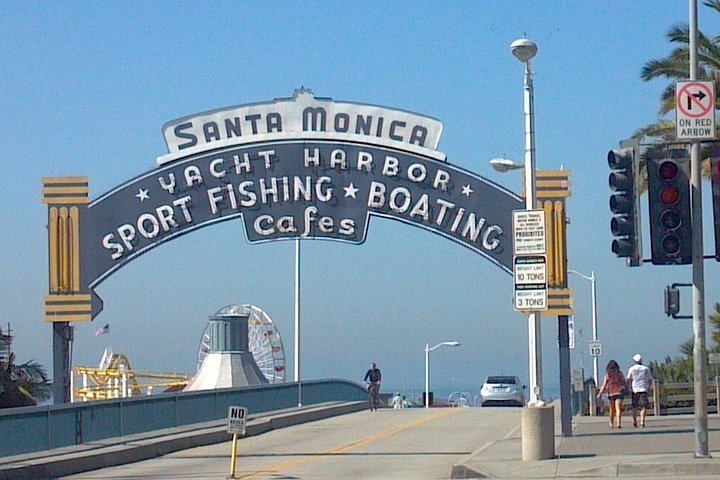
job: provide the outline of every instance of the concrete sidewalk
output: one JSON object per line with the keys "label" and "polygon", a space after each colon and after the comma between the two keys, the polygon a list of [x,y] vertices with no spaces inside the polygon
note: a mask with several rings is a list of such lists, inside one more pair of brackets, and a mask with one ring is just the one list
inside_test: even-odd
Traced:
{"label": "concrete sidewalk", "polygon": [[560,437],[559,405],[555,404],[556,423],[555,428],[556,458],[550,460],[522,462],[521,432],[519,427],[499,441],[482,446],[461,463],[453,468],[452,478],[625,478],[637,477],[696,478],[700,476],[720,476],[720,417],[715,414],[708,417],[709,443],[711,458],[695,459],[694,420],[693,415],[648,417],[645,428],[633,428],[631,414],[625,413],[622,429],[608,427],[608,417],[573,417],[573,436],[566,438]]}

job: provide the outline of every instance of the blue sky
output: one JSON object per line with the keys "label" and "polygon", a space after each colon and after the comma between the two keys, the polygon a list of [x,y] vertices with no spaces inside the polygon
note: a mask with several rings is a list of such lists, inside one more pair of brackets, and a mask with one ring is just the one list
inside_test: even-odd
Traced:
{"label": "blue sky", "polygon": [[[51,326],[42,322],[42,298],[47,291],[46,214],[40,198],[42,176],[87,175],[92,198],[155,166],[155,157],[166,152],[160,129],[165,121],[216,108],[288,97],[299,87],[311,88],[317,96],[386,106],[421,113],[443,121],[444,131],[439,148],[451,162],[519,192],[520,175],[493,172],[487,160],[502,155],[522,161],[524,149],[522,89],[523,67],[510,53],[509,43],[525,34],[540,47],[534,63],[537,161],[539,169],[565,168],[573,173],[568,246],[569,268],[598,275],[599,334],[604,348],[601,366],[613,357],[626,367],[637,350],[651,360],[678,355],[678,345],[692,335],[692,323],[664,317],[661,294],[666,284],[691,281],[691,267],[627,267],[610,253],[606,151],[644,125],[656,121],[663,81],[644,82],[638,77],[643,63],[672,51],[663,34],[671,24],[688,21],[686,1],[430,2],[279,2],[6,2],[0,22],[0,139],[2,148],[0,201],[3,328],[11,322],[19,361],[35,359],[52,371]],[[395,221],[373,218],[364,246],[304,241],[302,254],[303,378],[339,377],[360,380],[371,360],[381,365],[388,386],[420,389],[423,381],[423,344],[458,339],[462,347],[432,352],[434,384],[446,388],[478,389],[486,375],[503,372],[527,378],[527,325],[524,316],[512,310],[512,278],[479,255],[430,233]],[[248,245],[239,220],[203,229],[154,250],[119,271],[98,288],[106,308],[92,324],[77,324],[73,364],[94,366],[108,343],[141,370],[193,371],[198,341],[208,315],[226,304],[250,303],[265,309],[280,327],[289,360],[293,345],[293,242]],[[591,370],[591,359],[580,354],[590,336],[590,284],[574,276],[577,328],[582,330],[571,364]],[[557,319],[543,318],[543,369],[546,386],[557,384]],[[706,262],[707,312],[718,300],[718,265]],[[720,16],[700,7],[700,29],[712,35],[720,33]],[[706,188],[706,254],[714,254],[710,194]],[[94,337],[95,329],[110,323],[111,336]]]}

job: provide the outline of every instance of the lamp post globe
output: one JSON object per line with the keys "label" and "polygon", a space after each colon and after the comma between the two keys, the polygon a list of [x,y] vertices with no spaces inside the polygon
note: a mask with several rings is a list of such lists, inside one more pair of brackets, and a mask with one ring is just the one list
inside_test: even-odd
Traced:
{"label": "lamp post globe", "polygon": [[502,157],[494,158],[489,161],[490,165],[497,171],[501,173],[505,173],[512,170],[520,169],[524,168],[524,164],[517,163],[510,159]]}
{"label": "lamp post globe", "polygon": [[511,45],[511,51],[514,56],[519,60],[524,63],[526,63],[536,55],[537,51],[537,45],[532,41],[524,38],[513,41]]}

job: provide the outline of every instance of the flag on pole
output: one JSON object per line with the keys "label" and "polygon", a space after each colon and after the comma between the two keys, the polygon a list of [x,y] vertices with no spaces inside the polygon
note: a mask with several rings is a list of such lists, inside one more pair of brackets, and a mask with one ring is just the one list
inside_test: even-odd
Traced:
{"label": "flag on pole", "polygon": [[98,336],[108,334],[110,333],[110,328],[109,324],[106,324],[106,325],[96,331],[95,336]]}

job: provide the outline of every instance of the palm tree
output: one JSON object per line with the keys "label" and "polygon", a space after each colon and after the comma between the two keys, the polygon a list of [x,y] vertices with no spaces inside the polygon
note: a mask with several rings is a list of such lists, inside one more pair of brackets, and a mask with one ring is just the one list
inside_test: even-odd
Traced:
{"label": "palm tree", "polygon": [[[663,118],[666,114],[675,110],[675,82],[690,78],[689,51],[689,26],[685,24],[676,24],[671,26],[666,35],[671,44],[678,45],[667,57],[648,61],[643,67],[641,73],[641,78],[646,81],[658,78],[670,79],[670,83],[661,94],[660,120],[637,131],[634,136],[645,135],[662,138],[666,140],[675,140],[675,120]],[[720,35],[711,38],[698,31],[697,45],[698,49],[698,79],[714,80],[716,89],[716,110],[720,105],[717,93],[720,88]],[[720,0],[707,0],[703,4],[720,14]]]}
{"label": "palm tree", "polygon": [[13,337],[0,331],[0,408],[31,406],[50,398],[51,384],[43,367],[32,360],[16,366],[14,353],[10,349]]}
{"label": "palm tree", "polygon": [[[663,117],[675,109],[675,82],[690,78],[689,51],[689,26],[685,24],[676,24],[671,26],[666,35],[671,44],[678,45],[667,57],[648,61],[641,70],[641,78],[646,81],[661,78],[669,79],[670,83],[661,94],[660,118],[659,122],[640,128],[633,136],[644,136],[657,137],[665,141],[675,140],[675,120]],[[720,108],[720,100],[717,95],[720,90],[720,35],[711,38],[698,31],[697,45],[698,49],[698,79],[714,80],[716,91],[715,99],[716,103],[715,108]],[[709,157],[720,157],[720,149],[716,143],[703,148],[702,176],[710,179],[710,166]],[[720,14],[720,0],[707,0],[703,4]]]}

